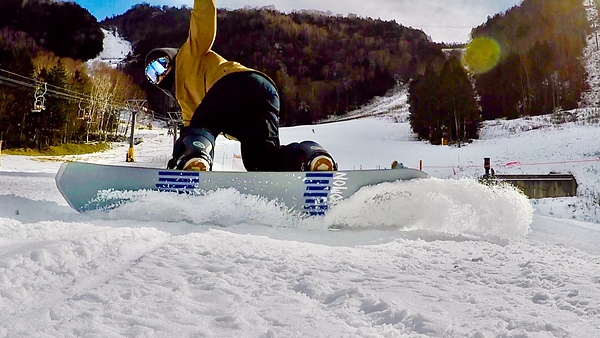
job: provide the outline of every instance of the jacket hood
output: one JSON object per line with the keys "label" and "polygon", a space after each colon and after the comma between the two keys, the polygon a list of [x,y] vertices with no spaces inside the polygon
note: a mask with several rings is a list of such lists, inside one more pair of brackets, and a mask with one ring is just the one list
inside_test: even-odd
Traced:
{"label": "jacket hood", "polygon": [[175,60],[179,49],[175,48],[158,48],[151,50],[147,55],[145,59],[145,66],[146,66],[153,60],[166,56],[172,63]]}
{"label": "jacket hood", "polygon": [[150,51],[147,55],[145,61],[145,67],[152,61],[157,59],[161,57],[167,57],[169,60],[172,67],[167,75],[156,87],[160,89],[167,95],[174,99],[175,99],[175,67],[176,57],[179,50],[175,48],[157,48]]}

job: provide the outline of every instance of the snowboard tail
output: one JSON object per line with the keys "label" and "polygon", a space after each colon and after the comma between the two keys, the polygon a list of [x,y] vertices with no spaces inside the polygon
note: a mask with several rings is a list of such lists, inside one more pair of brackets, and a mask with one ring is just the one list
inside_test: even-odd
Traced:
{"label": "snowboard tail", "polygon": [[205,192],[229,188],[234,188],[243,194],[255,195],[280,202],[290,208],[313,216],[324,215],[332,206],[349,197],[362,187],[381,183],[422,178],[427,178],[427,173],[410,168],[374,170],[357,170],[326,172],[198,172],[126,166],[106,165],[77,162],[63,163],[56,176],[57,187],[70,206],[80,212],[92,210],[110,208],[127,201],[117,194],[106,194],[105,192],[152,190],[164,192],[189,193]]}

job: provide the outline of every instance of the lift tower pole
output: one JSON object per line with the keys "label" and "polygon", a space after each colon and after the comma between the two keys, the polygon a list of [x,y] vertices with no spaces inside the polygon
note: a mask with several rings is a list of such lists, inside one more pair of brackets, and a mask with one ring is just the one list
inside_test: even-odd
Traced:
{"label": "lift tower pole", "polygon": [[146,100],[127,100],[128,108],[131,112],[131,130],[129,144],[130,142],[129,148],[127,153],[126,162],[134,162],[134,141],[135,131],[136,117],[137,113],[145,109]]}

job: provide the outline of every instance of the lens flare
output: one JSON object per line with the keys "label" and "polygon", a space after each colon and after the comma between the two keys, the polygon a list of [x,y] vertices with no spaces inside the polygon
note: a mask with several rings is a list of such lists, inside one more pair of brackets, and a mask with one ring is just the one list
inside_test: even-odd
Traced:
{"label": "lens flare", "polygon": [[481,38],[476,38],[471,41],[462,56],[463,63],[468,70],[475,74],[480,74],[488,72],[498,64],[501,56],[501,47],[496,41],[490,38],[483,37]]}

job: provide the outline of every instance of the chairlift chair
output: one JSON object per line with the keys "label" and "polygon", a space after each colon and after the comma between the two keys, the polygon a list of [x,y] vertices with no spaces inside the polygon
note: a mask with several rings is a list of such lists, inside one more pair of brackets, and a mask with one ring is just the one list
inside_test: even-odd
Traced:
{"label": "chairlift chair", "polygon": [[78,106],[77,118],[81,120],[89,120],[91,116],[90,113],[90,108],[88,107],[82,107],[83,99],[80,99]]}
{"label": "chairlift chair", "polygon": [[34,100],[32,112],[38,113],[46,109],[45,104],[45,95],[47,91],[47,83],[44,82],[43,84],[36,86],[36,89],[34,93]]}

